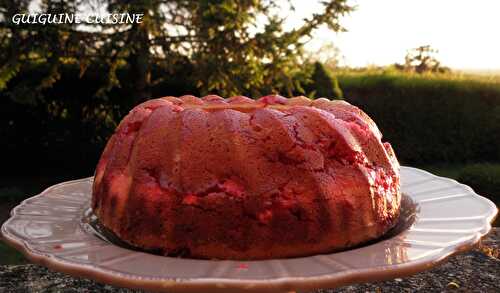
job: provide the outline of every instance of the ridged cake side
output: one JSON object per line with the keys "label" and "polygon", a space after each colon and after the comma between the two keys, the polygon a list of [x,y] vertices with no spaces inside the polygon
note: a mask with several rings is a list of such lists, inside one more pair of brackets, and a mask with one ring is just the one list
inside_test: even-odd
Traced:
{"label": "ridged cake side", "polygon": [[268,96],[253,100],[243,97],[223,98],[211,95],[200,99],[192,96],[168,97],[148,101],[136,107],[125,117],[108,143],[97,166],[93,190],[92,207],[102,223],[128,243],[142,248],[159,250],[167,254],[184,254],[192,257],[230,259],[258,259],[300,256],[328,252],[352,246],[380,236],[393,226],[398,216],[400,203],[399,176],[399,165],[389,144],[381,142],[381,134],[373,121],[359,109],[343,101],[312,100],[302,97],[288,99],[278,96]]}

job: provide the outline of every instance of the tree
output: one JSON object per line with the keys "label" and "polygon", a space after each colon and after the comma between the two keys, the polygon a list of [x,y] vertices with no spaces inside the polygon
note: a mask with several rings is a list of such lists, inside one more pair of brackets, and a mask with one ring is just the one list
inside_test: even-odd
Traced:
{"label": "tree", "polygon": [[[24,161],[18,162],[19,156],[13,156],[9,166],[22,166],[27,162],[36,162],[44,158],[53,166],[55,158],[68,165],[93,164],[106,140],[122,116],[134,105],[150,97],[173,94],[201,94],[214,93],[226,96],[241,94],[255,97],[278,91],[288,95],[303,91],[302,86],[310,79],[309,69],[304,73],[303,46],[311,37],[312,32],[319,27],[326,25],[336,32],[343,29],[339,22],[340,17],[353,9],[345,0],[324,0],[323,10],[306,19],[300,27],[287,32],[284,28],[285,17],[281,8],[282,0],[140,0],[130,1],[108,0],[0,0],[0,98],[2,102],[0,121],[0,133],[9,143],[2,145],[1,154],[22,153]],[[144,13],[143,22],[139,24],[94,24],[90,25],[66,24],[16,24],[11,21],[13,14],[29,13],[29,6],[40,6],[38,13],[97,13],[104,10],[111,13]]]}
{"label": "tree", "polygon": [[242,94],[254,96],[272,92],[283,91],[289,94],[300,88],[300,82],[295,78],[300,70],[304,44],[309,40],[313,31],[322,25],[326,25],[334,31],[344,30],[339,23],[339,18],[354,9],[344,0],[335,0],[325,1],[323,12],[315,14],[304,22],[301,27],[288,31],[284,30],[283,25],[285,18],[280,15],[280,1],[246,0],[195,1],[159,0],[125,2],[116,0],[109,0],[107,6],[108,12],[119,12],[144,13],[144,21],[141,25],[101,26],[98,30],[109,35],[100,46],[115,54],[108,62],[115,62],[121,58],[125,59],[136,76],[132,89],[138,101],[149,97],[148,89],[168,78],[169,74],[153,77],[151,71],[153,66],[161,66],[164,72],[173,73],[172,69],[180,62],[189,62],[195,69],[189,77],[198,89],[201,94],[216,93],[226,96]]}
{"label": "tree", "polygon": [[[42,117],[70,120],[74,123],[89,123],[99,125],[112,125],[134,105],[153,96],[172,94],[171,89],[163,85],[184,83],[189,84],[183,94],[204,94],[213,93],[228,96],[241,94],[255,97],[265,94],[279,92],[289,95],[304,92],[302,86],[309,76],[303,73],[303,46],[316,28],[326,25],[335,31],[344,30],[339,23],[340,17],[354,9],[344,0],[330,0],[323,3],[324,10],[309,17],[300,27],[287,31],[283,28],[285,18],[280,11],[282,0],[199,0],[142,0],[130,1],[108,0],[12,0],[0,2],[0,95],[16,103],[32,106]],[[60,24],[15,24],[11,20],[15,14],[31,12],[27,9],[34,2],[40,9],[36,12],[46,14],[95,12],[104,10],[110,13],[144,13],[143,22],[139,24],[91,24],[81,25],[73,23]],[[73,86],[79,86],[75,79],[80,79],[85,86],[76,93],[66,87],[68,78]]]}
{"label": "tree", "polygon": [[[285,17],[280,15],[280,0],[222,0],[218,1],[152,0],[125,1],[111,0],[104,1],[86,0],[74,0],[66,1],[42,0],[42,13],[64,12],[69,13],[82,11],[82,4],[87,8],[99,4],[111,13],[144,13],[142,24],[94,24],[92,29],[86,31],[79,26],[58,24],[49,26],[29,25],[14,26],[9,20],[16,13],[27,13],[27,8],[32,1],[16,0],[11,5],[5,4],[0,11],[2,17],[0,33],[2,49],[12,54],[2,54],[2,66],[0,72],[0,87],[5,85],[18,72],[21,65],[31,62],[35,58],[49,64],[52,72],[38,84],[42,88],[48,87],[59,78],[58,67],[63,61],[80,64],[83,73],[90,63],[104,64],[108,67],[107,81],[95,95],[104,97],[107,91],[115,87],[125,87],[133,98],[131,104],[150,98],[152,87],[175,74],[174,69],[187,62],[195,69],[187,78],[191,79],[201,94],[216,93],[226,96],[244,94],[255,96],[266,93],[284,91],[289,94],[300,88],[299,74],[303,52],[303,46],[311,37],[311,33],[323,24],[335,31],[343,30],[338,18],[354,9],[344,0],[324,1],[324,11],[317,13],[305,20],[302,26],[287,32],[283,27]],[[135,75],[131,82],[122,83],[115,73],[120,66],[126,66],[128,72]],[[153,77],[153,67],[159,67],[163,73]]]}
{"label": "tree", "polygon": [[[43,25],[26,23],[14,24],[11,20],[15,14],[29,14],[28,7],[32,1],[26,0],[13,0],[11,1],[2,1],[0,5],[0,49],[2,53],[0,57],[0,91],[5,89],[8,82],[20,72],[34,65],[45,65],[48,69],[47,74],[41,78],[34,80],[29,79],[24,80],[8,93],[11,98],[22,103],[32,104],[43,101],[41,91],[51,87],[60,77],[59,69],[61,64],[71,62],[82,62],[92,55],[91,48],[88,44],[92,44],[96,39],[94,34],[79,31],[74,23],[48,24]],[[45,0],[38,2],[41,14],[77,13],[79,0],[57,1],[53,0]]]}
{"label": "tree", "polygon": [[342,99],[343,95],[342,91],[339,86],[338,80],[331,75],[322,63],[318,62],[314,62],[314,70],[312,76],[312,83],[310,89],[314,94],[317,98],[324,97],[330,99]]}
{"label": "tree", "polygon": [[420,46],[416,48],[409,50],[405,58],[405,63],[404,68],[408,71],[413,71],[418,73],[431,72],[444,72],[449,70],[448,68],[442,67],[440,61],[439,62],[435,56],[435,54],[439,52],[435,49],[433,49],[430,45]]}

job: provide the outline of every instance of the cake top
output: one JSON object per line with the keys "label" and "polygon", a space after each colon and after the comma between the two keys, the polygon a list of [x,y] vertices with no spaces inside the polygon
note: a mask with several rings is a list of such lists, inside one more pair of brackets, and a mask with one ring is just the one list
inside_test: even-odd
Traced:
{"label": "cake top", "polygon": [[343,101],[333,101],[323,98],[312,100],[304,96],[299,96],[291,98],[287,98],[277,95],[267,95],[255,100],[249,98],[244,96],[235,96],[225,99],[216,95],[208,95],[200,98],[190,95],[185,95],[180,97],[167,96],[162,98],[173,103],[174,105],[179,106],[180,111],[191,108],[200,108],[208,111],[213,110],[217,110],[230,109],[240,111],[250,111],[263,108],[270,108],[280,110],[288,109],[291,106],[317,106],[324,103],[335,103],[348,105]]}
{"label": "cake top", "polygon": [[192,109],[195,110],[199,109],[205,111],[233,110],[241,112],[250,113],[259,110],[273,110],[287,112],[293,108],[298,107],[309,107],[314,108],[320,111],[327,111],[336,118],[351,123],[355,123],[364,128],[368,128],[376,134],[378,138],[383,137],[373,121],[369,116],[358,108],[342,100],[329,100],[325,98],[321,98],[312,100],[304,96],[299,96],[288,98],[278,95],[268,95],[254,100],[244,96],[234,96],[226,99],[216,95],[209,95],[199,98],[192,95],[185,95],[180,97],[168,96],[160,98],[149,100],[135,107],[131,112],[141,111],[150,112],[159,107],[170,105],[173,112],[181,112]]}

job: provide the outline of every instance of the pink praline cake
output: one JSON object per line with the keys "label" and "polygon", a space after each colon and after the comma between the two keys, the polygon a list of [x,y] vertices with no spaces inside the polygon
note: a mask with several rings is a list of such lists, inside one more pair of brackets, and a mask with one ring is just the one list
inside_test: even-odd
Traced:
{"label": "pink praline cake", "polygon": [[188,257],[243,260],[296,257],[342,250],[379,237],[395,225],[399,213],[401,196],[399,178],[399,164],[389,143],[382,142],[382,135],[373,121],[360,109],[345,102],[323,99],[311,100],[304,97],[286,98],[273,95],[254,100],[240,96],[225,99],[212,95],[200,99],[193,96],[167,97],[147,101],[137,106],[124,118],[107,144],[96,169],[93,189],[92,208],[102,224],[124,241],[139,248],[158,251],[167,255],[181,254]]}

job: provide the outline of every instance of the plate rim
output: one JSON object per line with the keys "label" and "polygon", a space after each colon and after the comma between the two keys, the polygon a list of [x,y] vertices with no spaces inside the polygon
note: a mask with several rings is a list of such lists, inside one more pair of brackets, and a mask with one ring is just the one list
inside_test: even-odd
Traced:
{"label": "plate rim", "polygon": [[100,282],[117,286],[161,292],[175,290],[185,292],[191,292],[202,289],[207,292],[211,290],[240,290],[260,292],[269,292],[297,290],[309,290],[321,288],[330,288],[342,286],[354,283],[378,281],[407,276],[433,267],[441,263],[451,256],[474,247],[484,235],[491,231],[491,224],[498,213],[496,205],[490,200],[476,193],[472,188],[453,179],[436,175],[424,170],[407,166],[401,166],[401,169],[405,169],[420,173],[428,177],[445,181],[464,187],[471,195],[489,206],[488,215],[481,217],[482,229],[470,232],[470,236],[457,243],[443,247],[435,253],[408,262],[386,266],[379,266],[360,269],[348,269],[341,272],[303,277],[290,276],[268,279],[231,279],[214,277],[194,278],[175,278],[171,277],[159,278],[150,278],[138,277],[131,274],[123,273],[108,269],[103,269],[91,264],[76,263],[56,257],[52,254],[34,250],[27,241],[10,233],[6,228],[17,215],[17,210],[29,203],[26,201],[43,196],[49,191],[62,185],[87,181],[91,181],[93,177],[89,177],[62,182],[51,186],[34,196],[24,200],[11,211],[9,219],[2,225],[0,233],[4,242],[10,245],[23,254],[28,260],[53,270],[79,277],[85,277]]}

